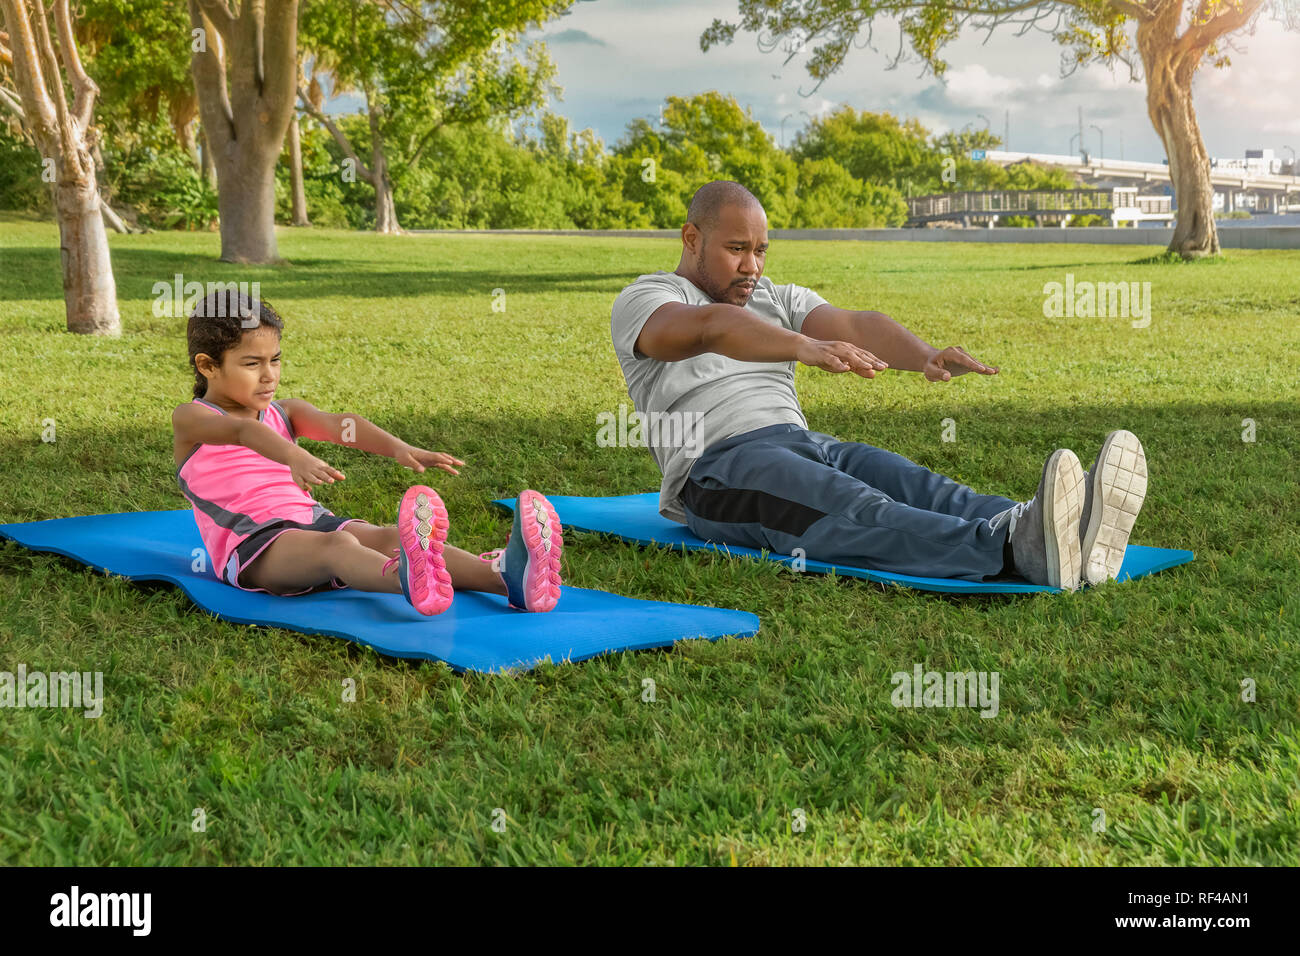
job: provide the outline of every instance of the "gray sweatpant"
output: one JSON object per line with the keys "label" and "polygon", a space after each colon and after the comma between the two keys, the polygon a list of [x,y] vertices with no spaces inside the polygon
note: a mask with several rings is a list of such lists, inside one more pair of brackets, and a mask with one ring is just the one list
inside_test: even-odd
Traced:
{"label": "gray sweatpant", "polygon": [[913,575],[982,581],[1002,574],[1008,523],[993,531],[989,519],[1017,503],[1002,496],[983,495],[894,453],[861,443],[847,442],[784,423],[754,430],[710,446],[693,466],[681,495],[689,529],[703,539],[790,555],[799,547],[808,559]]}

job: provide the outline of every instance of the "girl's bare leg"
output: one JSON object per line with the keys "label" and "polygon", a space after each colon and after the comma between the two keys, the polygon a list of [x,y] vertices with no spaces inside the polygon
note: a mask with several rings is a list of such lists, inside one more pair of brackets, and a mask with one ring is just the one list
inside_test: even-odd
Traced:
{"label": "girl's bare leg", "polygon": [[[506,588],[500,575],[492,570],[490,564],[481,560],[477,556],[450,545],[444,545],[443,557],[455,589],[487,592],[506,595]],[[351,534],[362,544],[389,557],[396,556],[400,546],[397,528],[390,526],[376,526],[358,521],[347,524],[343,530]],[[338,575],[342,581],[351,583],[345,576]]]}
{"label": "girl's bare leg", "polygon": [[263,588],[274,594],[294,592],[326,583],[334,576],[352,587],[364,591],[402,593],[396,564],[386,574],[382,573],[387,556],[363,544],[350,531],[350,526],[331,532],[323,532],[295,529],[281,533],[241,576],[241,581],[246,587]]}

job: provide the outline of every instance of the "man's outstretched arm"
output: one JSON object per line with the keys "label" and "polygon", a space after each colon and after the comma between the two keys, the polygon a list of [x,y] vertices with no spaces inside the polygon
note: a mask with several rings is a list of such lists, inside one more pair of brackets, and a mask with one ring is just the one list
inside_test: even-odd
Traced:
{"label": "man's outstretched arm", "polygon": [[679,361],[706,353],[717,353],[740,361],[759,362],[797,361],[833,372],[852,371],[863,377],[871,378],[887,364],[864,348],[850,341],[822,340],[765,322],[744,308],[726,303],[698,306],[668,302],[654,311],[643,327],[635,344],[635,350],[658,361]]}
{"label": "man's outstretched arm", "polygon": [[816,338],[832,338],[850,342],[879,356],[894,369],[921,372],[931,381],[947,381],[952,377],[973,371],[983,374],[996,374],[1000,369],[980,363],[959,347],[950,347],[942,350],[930,345],[890,317],[880,312],[844,310],[826,303],[809,312],[802,325],[803,334]]}

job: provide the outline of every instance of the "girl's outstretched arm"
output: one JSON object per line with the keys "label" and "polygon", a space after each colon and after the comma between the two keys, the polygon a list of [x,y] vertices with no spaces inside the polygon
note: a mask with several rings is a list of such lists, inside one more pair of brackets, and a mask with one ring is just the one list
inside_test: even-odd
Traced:
{"label": "girl's outstretched arm", "polygon": [[290,467],[294,482],[305,489],[310,485],[329,483],[344,479],[343,473],[317,458],[304,448],[286,440],[262,422],[226,415],[218,415],[203,411],[188,402],[175,408],[172,418],[173,427],[178,443],[184,446],[193,444],[242,445],[269,459]]}
{"label": "girl's outstretched arm", "polygon": [[285,399],[278,402],[289,416],[293,430],[299,437],[353,447],[371,453],[395,459],[398,463],[420,473],[428,467],[436,467],[453,474],[459,473],[455,467],[466,463],[446,453],[428,451],[412,446],[370,422],[362,416],[351,413],[330,413],[319,410],[303,399]]}

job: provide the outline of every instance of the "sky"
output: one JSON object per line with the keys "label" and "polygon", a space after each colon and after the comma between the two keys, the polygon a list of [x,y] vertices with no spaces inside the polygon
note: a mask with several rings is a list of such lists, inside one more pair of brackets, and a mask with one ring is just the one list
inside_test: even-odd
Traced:
{"label": "sky", "polygon": [[[667,95],[688,96],[713,89],[734,95],[778,142],[789,143],[811,115],[823,116],[843,102],[862,110],[916,117],[933,132],[987,126],[1003,137],[1009,120],[1009,148],[1019,151],[1066,154],[1079,127],[1078,109],[1082,107],[1085,145],[1091,154],[1124,159],[1162,162],[1165,153],[1147,117],[1144,83],[1130,81],[1126,66],[1115,73],[1095,65],[1063,78],[1058,45],[1042,32],[1017,38],[1005,27],[985,41],[982,33],[967,33],[945,49],[950,68],[942,82],[913,62],[888,71],[888,52],[897,47],[898,31],[876,31],[875,48],[854,49],[842,69],[818,89],[803,67],[806,53],[783,65],[783,51],[760,52],[755,35],[739,32],[732,45],[701,52],[698,38],[714,19],[737,20],[738,0],[578,0],[568,14],[528,34],[546,41],[564,94],[551,108],[569,118],[573,129],[592,128],[610,148],[636,116],[656,119]],[[1239,38],[1229,69],[1201,68],[1194,85],[1194,104],[1209,153],[1214,157],[1242,157],[1247,148],[1272,148],[1280,159],[1291,155],[1283,146],[1300,147],[1300,34],[1263,19],[1253,35]]]}

